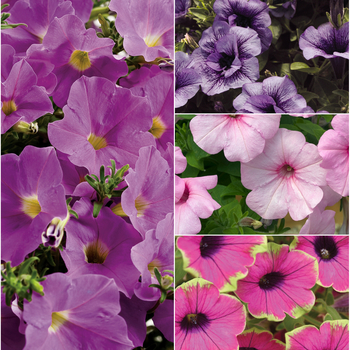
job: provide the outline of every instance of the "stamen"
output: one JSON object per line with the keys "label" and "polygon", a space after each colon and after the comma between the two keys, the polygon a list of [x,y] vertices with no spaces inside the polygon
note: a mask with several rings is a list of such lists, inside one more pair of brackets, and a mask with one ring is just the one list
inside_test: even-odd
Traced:
{"label": "stamen", "polygon": [[69,61],[69,64],[79,71],[82,72],[91,67],[91,63],[89,57],[88,52],[85,51],[75,50],[72,54]]}
{"label": "stamen", "polygon": [[161,38],[160,36],[152,35],[148,34],[144,40],[145,42],[148,47],[153,47],[161,45]]}
{"label": "stamen", "polygon": [[38,201],[38,199],[36,195],[32,195],[34,196],[23,198],[21,199],[22,203],[22,211],[33,219],[41,212],[41,207]]}
{"label": "stamen", "polygon": [[90,134],[88,138],[89,143],[92,145],[95,150],[98,150],[106,147],[107,146],[107,142],[106,142],[105,138],[97,136],[93,134]]}
{"label": "stamen", "polygon": [[135,200],[135,206],[137,210],[137,217],[143,216],[146,209],[148,208],[149,204],[140,194]]}
{"label": "stamen", "polygon": [[149,131],[155,138],[159,139],[164,133],[166,129],[165,125],[164,124],[161,119],[162,118],[158,116],[153,118],[153,121],[151,129]]}
{"label": "stamen", "polygon": [[321,249],[320,253],[322,258],[324,259],[328,259],[330,258],[330,254],[327,249],[323,249],[325,248]]}
{"label": "stamen", "polygon": [[8,100],[10,101],[4,101],[3,103],[2,110],[6,116],[7,116],[16,111],[17,109],[17,107],[14,101],[12,100]]}
{"label": "stamen", "polygon": [[58,331],[60,327],[62,327],[68,320],[69,311],[63,311],[59,312],[53,312],[52,315],[52,322],[50,328],[49,326],[49,331],[50,333],[54,333]]}

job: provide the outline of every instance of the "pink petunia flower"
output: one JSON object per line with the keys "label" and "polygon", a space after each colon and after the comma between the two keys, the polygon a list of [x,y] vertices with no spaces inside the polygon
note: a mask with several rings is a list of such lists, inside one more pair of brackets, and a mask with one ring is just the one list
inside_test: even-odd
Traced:
{"label": "pink petunia flower", "polygon": [[207,218],[211,216],[214,210],[218,209],[221,207],[210,195],[207,190],[215,187],[217,183],[217,175],[210,176],[207,176],[195,178],[181,178],[175,175],[175,235],[196,234],[201,230],[201,223],[199,218]]}
{"label": "pink petunia flower", "polygon": [[278,130],[274,137],[266,142],[264,152],[249,162],[241,164],[242,183],[246,188],[254,190],[248,194],[246,202],[249,207],[265,219],[270,219],[283,218],[289,212],[293,220],[301,220],[310,214],[323,197],[323,192],[320,186],[326,186],[326,171],[320,165],[322,159],[315,145],[306,142],[304,135],[300,132],[287,130],[282,128]]}
{"label": "pink petunia flower", "polygon": [[335,217],[335,212],[331,210],[326,210],[321,212],[317,206],[309,216],[308,219],[300,230],[299,234],[304,234],[302,235],[311,234],[335,234],[335,222],[334,215]]}
{"label": "pink petunia flower", "polygon": [[251,266],[254,262],[257,248],[266,243],[266,237],[262,236],[250,237],[249,239],[238,237],[212,236],[194,236],[190,237],[179,237],[176,244],[182,253],[184,262],[184,269],[197,277],[201,277],[213,283],[222,292],[234,291],[237,287],[237,280],[245,277],[248,273],[247,266]]}
{"label": "pink petunia flower", "polygon": [[345,350],[349,349],[349,331],[348,320],[336,320],[334,321],[326,321],[321,325],[319,331],[315,326],[309,325],[297,328],[290,332],[286,333],[286,350],[303,350],[307,349],[318,350],[330,349],[339,350]]}
{"label": "pink petunia flower", "polygon": [[247,162],[251,160],[261,153],[262,153],[265,145],[265,140],[272,138],[276,133],[279,127],[281,115],[254,115],[244,114],[240,115],[203,115],[197,116],[190,121],[190,128],[193,135],[194,141],[200,148],[211,154],[215,154],[219,152],[223,149],[226,158],[232,162],[236,161]]}
{"label": "pink petunia flower", "polygon": [[252,328],[245,331],[241,334],[237,336],[239,344],[239,349],[244,350],[244,349],[248,350],[250,349],[261,350],[285,350],[285,344],[276,339],[272,339],[273,335],[272,333],[255,328]]}
{"label": "pink petunia flower", "polygon": [[268,243],[267,251],[257,254],[255,263],[252,267],[248,268],[249,272],[246,278],[238,280],[236,294],[241,300],[247,303],[249,312],[256,318],[266,318],[272,321],[280,321],[284,319],[287,314],[294,318],[297,318],[310,311],[313,306],[316,298],[310,289],[316,284],[318,273],[318,268],[316,259],[305,253],[300,251],[294,251],[288,252],[289,248],[287,245],[278,245],[274,243]]}
{"label": "pink petunia flower", "polygon": [[179,350],[201,349],[212,350],[216,349],[227,350],[238,350],[237,334],[241,333],[245,327],[245,310],[243,306],[235,297],[225,294],[220,294],[216,286],[200,278],[196,278],[184,284],[183,284],[175,290],[175,341]]}
{"label": "pink petunia flower", "polygon": [[175,147],[175,174],[177,174],[181,173],[185,170],[187,166],[187,162],[186,157],[182,154],[182,150],[178,147]]}
{"label": "pink petunia flower", "polygon": [[349,290],[349,272],[348,268],[349,264],[349,236],[315,236],[313,237],[296,237],[291,246],[293,249],[297,249],[305,252],[316,258],[317,258],[319,266],[319,275],[317,283],[324,287],[328,287],[332,286],[336,291],[345,292]]}
{"label": "pink petunia flower", "polygon": [[111,10],[117,12],[117,18],[115,24],[118,32],[124,39],[123,45],[126,51],[129,55],[136,56],[143,55],[146,61],[152,61],[158,57],[174,57],[173,49],[174,49],[173,37],[174,19],[173,15],[174,7],[172,0],[128,0],[122,1],[116,0],[112,0],[109,6]]}
{"label": "pink petunia flower", "polygon": [[333,118],[332,123],[333,130],[327,130],[320,139],[318,145],[318,149],[320,154],[323,159],[321,166],[328,170],[326,178],[328,185],[335,191],[343,196],[349,196],[349,115],[337,115]]}

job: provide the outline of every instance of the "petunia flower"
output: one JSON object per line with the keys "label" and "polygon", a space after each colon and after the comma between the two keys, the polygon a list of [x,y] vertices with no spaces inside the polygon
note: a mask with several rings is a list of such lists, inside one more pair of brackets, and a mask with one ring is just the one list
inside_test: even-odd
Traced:
{"label": "petunia flower", "polygon": [[175,147],[175,174],[177,174],[181,173],[185,170],[187,166],[187,162],[186,158],[182,153],[182,151],[180,147]]}
{"label": "petunia flower", "polygon": [[201,75],[197,72],[193,66],[191,66],[192,62],[192,57],[183,52],[179,51],[175,53],[175,109],[185,105],[189,99],[195,96],[199,89],[200,85],[202,81]]}
{"label": "petunia flower", "polygon": [[256,318],[266,318],[271,321],[280,321],[284,319],[287,314],[294,318],[298,318],[305,313],[310,311],[313,306],[316,298],[310,289],[316,284],[318,273],[318,267],[316,259],[305,253],[297,250],[289,252],[289,247],[286,245],[278,245],[274,243],[268,243],[267,251],[257,254],[255,264],[248,268],[249,272],[246,278],[238,280],[236,294],[241,300],[247,303],[249,312]]}
{"label": "petunia flower", "polygon": [[112,211],[117,215],[124,216],[128,216],[133,225],[140,233],[143,237],[148,230],[155,229],[159,221],[165,218],[167,214],[173,211],[173,169],[169,167],[167,162],[155,147],[142,147],[139,152],[139,156],[134,169],[129,169],[129,174],[124,178],[129,187],[122,193],[121,200],[121,204],[111,207]]}
{"label": "petunia flower", "polygon": [[59,18],[67,14],[74,15],[75,11],[70,1],[58,0],[19,0],[11,8],[11,15],[7,20],[8,24],[25,23],[27,26],[20,26],[13,28],[2,30],[1,34],[2,44],[9,44],[15,49],[16,53],[23,56],[29,47],[33,44],[41,44],[46,34],[51,23],[56,17]]}
{"label": "petunia flower", "polygon": [[192,54],[193,65],[196,69],[202,78],[201,88],[204,93],[210,96],[224,92],[232,88],[238,88],[243,86],[244,84],[256,81],[259,77],[259,67],[258,60],[255,56],[259,55],[261,51],[260,39],[255,31],[249,28],[231,27],[225,22],[214,22],[213,26],[203,32],[198,48]]}
{"label": "petunia flower", "polygon": [[286,350],[303,350],[307,349],[318,350],[330,349],[339,350],[345,350],[349,348],[349,320],[336,320],[334,321],[326,321],[321,324],[319,331],[314,325],[310,325],[299,327],[287,333],[286,334]]}
{"label": "petunia flower", "polygon": [[101,165],[110,166],[110,160],[114,159],[118,168],[128,164],[133,168],[138,157],[139,147],[154,144],[154,138],[148,131],[151,126],[151,120],[149,106],[145,98],[134,96],[128,89],[117,87],[109,80],[99,77],[87,77],[83,76],[72,85],[67,104],[63,109],[64,119],[49,124],[48,131],[49,141],[61,152],[68,154],[68,158],[74,165],[87,168],[90,174],[98,175]]}
{"label": "petunia flower", "polygon": [[316,236],[312,237],[295,237],[291,247],[305,252],[316,258],[317,258],[319,266],[319,275],[317,283],[324,287],[328,287],[332,286],[336,291],[345,292],[349,290],[349,272],[348,268],[349,264],[349,238],[344,236]]}
{"label": "petunia flower", "polygon": [[132,262],[130,256],[130,251],[133,246],[141,241],[141,237],[135,229],[121,218],[114,215],[109,208],[103,207],[96,219],[92,216],[93,206],[89,199],[84,198],[74,204],[73,208],[79,216],[79,219],[71,218],[66,227],[67,236],[66,249],[61,254],[68,270],[69,276],[77,276],[85,274],[96,274],[103,275],[109,278],[113,278],[119,290],[129,297],[133,295],[134,287],[139,277],[139,273]]}
{"label": "petunia flower", "polygon": [[188,10],[191,5],[191,0],[175,0],[175,20],[177,21],[184,16],[185,16],[188,11]]}
{"label": "petunia flower", "polygon": [[25,256],[34,250],[42,243],[41,236],[47,227],[54,218],[65,219],[67,215],[67,209],[64,190],[62,184],[62,171],[53,147],[41,148],[26,146],[20,155],[10,154],[2,155],[1,160],[2,168],[1,172],[2,178],[1,215],[2,219],[1,224],[2,235],[1,239],[2,251],[2,260],[11,261],[12,266],[18,265],[23,261]]}
{"label": "petunia flower", "polygon": [[190,123],[190,128],[193,135],[194,142],[202,149],[211,154],[215,154],[223,149],[225,156],[229,161],[233,162],[237,161],[246,162],[250,161],[262,152],[265,146],[265,140],[273,137],[278,130],[281,116],[279,115],[246,115],[205,115],[195,116]]}
{"label": "petunia flower", "polygon": [[323,197],[323,190],[319,187],[327,185],[325,179],[326,173],[325,169],[321,168],[320,164],[322,160],[315,145],[306,142],[304,135],[300,132],[280,128],[272,139],[267,140],[264,151],[250,162],[241,164],[242,183],[246,188],[254,190],[247,195],[247,205],[265,219],[270,219],[283,218],[289,212],[293,220],[301,220],[310,214]]}
{"label": "petunia flower", "polygon": [[318,149],[320,154],[323,159],[321,166],[327,170],[327,177],[326,175],[327,184],[335,191],[344,197],[349,195],[349,117],[348,113],[343,115],[337,115],[333,117],[332,124],[333,129],[327,130],[321,137],[318,144]]}
{"label": "petunia flower", "polygon": [[91,28],[86,30],[83,22],[77,16],[71,15],[66,15],[60,18],[55,18],[51,23],[41,45],[33,45],[27,50],[27,55],[30,59],[40,61],[48,61],[55,65],[53,72],[57,78],[57,85],[52,95],[54,101],[59,107],[63,107],[67,102],[70,89],[73,83],[82,76],[90,76],[103,77],[114,83],[122,76],[127,74],[127,64],[123,61],[117,60],[113,57],[112,50],[114,44],[113,40],[106,38],[97,38],[95,30]]}
{"label": "petunia flower", "polygon": [[311,234],[335,234],[335,218],[334,220],[335,213],[333,210],[329,210],[321,211],[317,206],[314,210],[309,216],[307,220],[303,226],[300,230],[299,234],[304,234],[302,235]]}
{"label": "petunia flower", "polygon": [[291,0],[283,1],[282,3],[277,0],[278,1],[272,1],[271,5],[269,7],[269,11],[273,16],[278,18],[283,17],[284,17],[290,20],[294,17],[296,10],[297,4],[297,0]]}
{"label": "petunia flower", "polygon": [[124,39],[123,44],[126,51],[129,55],[136,56],[142,55],[149,62],[154,60],[158,57],[168,57],[173,58],[174,43],[173,43],[174,15],[174,5],[172,0],[125,0],[127,1],[112,0],[109,6],[111,10],[117,12],[117,17],[115,23],[116,28],[118,32]]}
{"label": "petunia flower", "polygon": [[268,28],[271,24],[271,19],[269,15],[269,8],[267,4],[259,0],[216,0],[213,7],[215,14],[216,12],[215,22],[220,21],[225,21],[231,26],[235,26],[253,29],[258,35],[261,42],[262,52],[266,51],[272,43],[272,31]]}
{"label": "petunia flower", "polygon": [[45,295],[41,296],[35,293],[31,302],[24,301],[24,312],[23,317],[27,325],[25,350],[36,349],[80,348],[85,349],[112,349],[129,350],[134,346],[128,337],[126,323],[122,317],[118,315],[120,311],[119,298],[119,290],[113,280],[101,275],[87,275],[71,277],[61,273],[55,273],[47,276],[42,283]]}
{"label": "petunia flower", "polygon": [[24,121],[30,123],[47,113],[53,113],[52,104],[43,87],[37,86],[38,79],[35,73],[29,64],[24,59],[14,64],[6,80],[2,83],[1,98],[2,103],[1,118],[1,132],[2,134],[9,130],[14,124],[20,121]]}
{"label": "petunia flower", "polygon": [[262,245],[266,244],[266,237],[250,237],[249,239],[237,237],[215,236],[193,236],[191,237],[179,237],[177,241],[177,245],[183,255],[184,269],[196,277],[200,277],[213,283],[222,292],[234,291],[237,287],[237,280],[245,277],[248,272],[247,267],[254,263],[256,253]]}
{"label": "petunia flower", "polygon": [[197,234],[201,229],[201,223],[199,218],[207,218],[211,216],[214,210],[220,209],[220,205],[211,197],[207,190],[214,188],[217,184],[217,175],[210,175],[212,176],[207,176],[195,178],[181,178],[175,175],[175,235]]}
{"label": "petunia flower", "polygon": [[163,303],[158,306],[152,319],[155,325],[163,334],[168,341],[173,342],[174,342],[174,301],[169,299],[166,299]]}
{"label": "petunia flower", "polygon": [[237,334],[239,334],[245,329],[245,310],[242,304],[233,296],[226,294],[221,294],[215,285],[200,278],[196,278],[178,287],[175,291],[175,341],[179,350],[202,349],[212,350],[216,349],[227,350],[238,350]]}
{"label": "petunia flower", "polygon": [[259,350],[285,350],[285,344],[284,344],[278,340],[273,339],[273,334],[269,332],[253,327],[253,328],[246,330],[237,337],[239,344],[239,349],[244,350],[244,349],[248,350],[252,349]]}
{"label": "petunia flower", "polygon": [[243,85],[242,92],[233,102],[233,106],[237,111],[239,113],[287,113],[291,112],[296,113],[313,113],[314,111],[309,107],[307,105],[305,98],[297,93],[297,89],[293,82],[286,76],[282,77],[272,77],[266,78],[263,82],[249,83]]}

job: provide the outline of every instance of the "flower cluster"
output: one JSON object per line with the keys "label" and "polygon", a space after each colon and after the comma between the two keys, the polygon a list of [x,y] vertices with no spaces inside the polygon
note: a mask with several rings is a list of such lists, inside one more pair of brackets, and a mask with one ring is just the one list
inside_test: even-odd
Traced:
{"label": "flower cluster", "polygon": [[21,0],[8,3],[8,29],[2,30],[2,156],[1,161],[2,191],[1,206],[2,312],[6,317],[2,341],[3,348],[24,349],[130,349],[153,346],[155,341],[167,348],[173,341],[174,218],[173,209],[174,156],[173,123],[174,104],[173,56],[173,1],[132,1],[110,1]]}
{"label": "flower cluster", "polygon": [[[348,262],[349,240],[347,236],[332,237],[310,236],[306,239],[297,237],[291,243],[291,237],[273,237],[274,242],[267,242],[266,237],[196,236],[196,237],[177,237],[176,281],[178,286],[175,291],[175,336],[178,349],[192,349],[198,344],[207,349],[251,349],[264,350],[305,349],[308,343],[314,350],[333,349],[345,349],[349,346],[348,333],[348,310],[340,307],[341,300],[345,297],[348,304],[349,277],[346,268]],[[245,314],[242,302],[246,303],[249,314]]]}
{"label": "flower cluster", "polygon": [[349,28],[348,9],[344,9],[344,2],[336,1],[311,3],[305,0],[272,1],[256,0],[209,0],[191,1],[176,0],[176,17],[175,38],[176,58],[182,61],[186,61],[186,65],[181,65],[176,72],[176,93],[179,97],[176,106],[179,113],[210,113],[217,112],[232,113],[236,112],[261,113],[312,113],[316,111],[327,111],[331,113],[346,113],[348,109],[348,82],[346,78],[348,70],[349,50]]}
{"label": "flower cluster", "polygon": [[[185,120],[178,121],[176,131],[176,142],[186,156],[189,167],[181,169],[182,175],[177,181],[178,200],[185,193],[181,182],[188,181],[186,177],[190,174],[198,177],[190,180],[193,182],[216,176],[216,186],[210,193],[218,204],[216,208],[201,199],[195,207],[197,217],[206,218],[216,209],[212,217],[205,221],[204,230],[198,223],[196,231],[189,232],[189,210],[184,217],[180,204],[176,206],[177,227],[185,226],[185,230],[178,230],[176,234],[209,233],[246,233],[267,232],[282,233],[290,230],[284,227],[284,221],[288,214],[294,221],[308,220],[299,226],[301,234],[334,234],[336,230],[334,210],[326,210],[326,206],[334,206],[340,199],[346,205],[349,192],[348,171],[349,156],[348,152],[349,142],[349,115],[344,115],[311,117],[307,114],[301,116],[274,114],[222,114],[208,115],[185,116]],[[343,227],[336,229],[342,233],[348,233],[348,216],[346,206],[344,212]],[[280,228],[272,222],[277,219],[282,219]],[[322,117],[326,118],[321,127],[319,123]],[[204,176],[209,172],[216,175]],[[242,197],[239,203],[236,196]]]}

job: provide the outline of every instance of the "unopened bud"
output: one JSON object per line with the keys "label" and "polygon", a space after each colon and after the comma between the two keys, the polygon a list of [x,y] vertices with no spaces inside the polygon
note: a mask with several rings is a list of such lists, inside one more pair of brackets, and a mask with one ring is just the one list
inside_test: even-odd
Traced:
{"label": "unopened bud", "polygon": [[188,46],[193,50],[194,50],[199,47],[199,46],[193,38],[187,33],[185,35],[185,41]]}
{"label": "unopened bud", "polygon": [[50,246],[53,248],[58,248],[62,240],[64,234],[64,230],[65,226],[69,220],[70,214],[68,210],[67,217],[63,220],[57,217],[54,218],[48,226],[46,230],[42,233],[42,241],[44,246],[46,247]]}
{"label": "unopened bud", "polygon": [[262,222],[259,221],[249,217],[246,217],[242,219],[239,224],[241,226],[249,226],[255,228],[253,229],[257,229],[259,228],[263,225]]}
{"label": "unopened bud", "polygon": [[166,290],[169,289],[169,288],[172,284],[174,280],[172,276],[168,275],[163,275],[165,276],[162,276],[161,280],[161,284],[162,288]]}
{"label": "unopened bud", "polygon": [[13,131],[15,131],[19,133],[30,134],[36,134],[38,131],[38,125],[36,122],[30,123],[28,123],[24,121],[18,121],[13,127]]}

